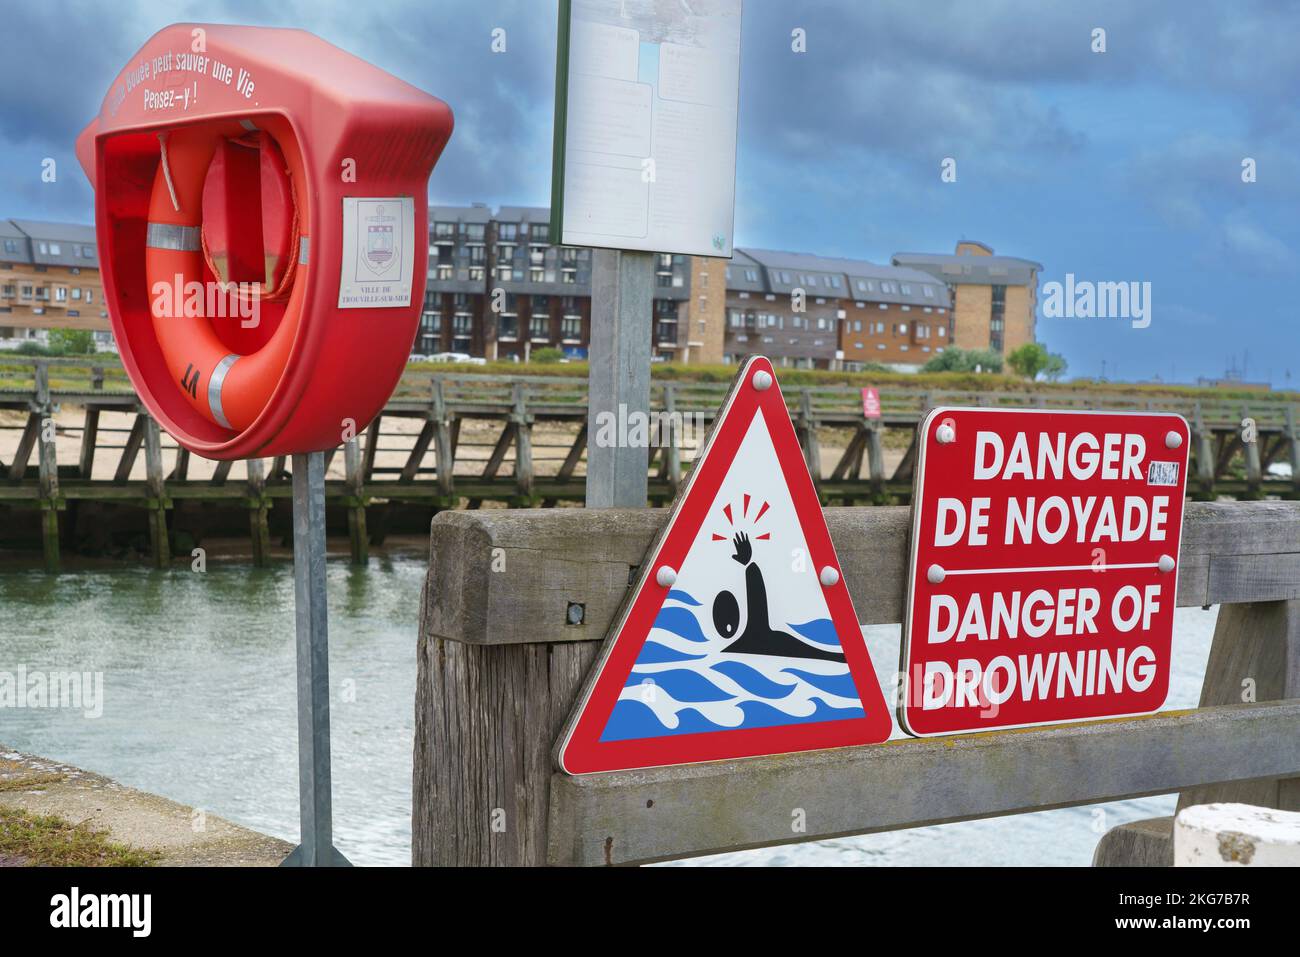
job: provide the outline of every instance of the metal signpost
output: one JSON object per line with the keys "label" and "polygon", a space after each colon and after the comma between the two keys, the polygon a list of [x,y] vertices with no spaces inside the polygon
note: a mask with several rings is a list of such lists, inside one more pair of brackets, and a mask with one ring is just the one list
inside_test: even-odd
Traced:
{"label": "metal signpost", "polygon": [[328,663],[328,627],[324,475],[325,467],[323,452],[292,455],[293,512],[300,808],[300,843],[285,860],[282,866],[351,866],[346,857],[333,846]]}
{"label": "metal signpost", "polygon": [[703,14],[683,5],[655,5],[633,10],[621,0],[561,0],[559,15],[551,236],[555,243],[595,247],[593,262],[586,504],[590,507],[642,507],[647,497],[648,448],[604,447],[599,443],[596,417],[606,411],[622,416],[646,415],[649,409],[655,253],[729,257],[732,251],[741,0],[717,0]]}

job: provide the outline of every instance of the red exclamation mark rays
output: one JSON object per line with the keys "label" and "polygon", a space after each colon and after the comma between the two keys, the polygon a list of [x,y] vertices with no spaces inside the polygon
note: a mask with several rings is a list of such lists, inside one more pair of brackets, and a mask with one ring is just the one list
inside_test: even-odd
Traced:
{"label": "red exclamation mark rays", "polygon": [[[756,525],[761,518],[766,514],[770,507],[770,503],[764,501],[752,519],[748,517],[751,503],[753,499],[749,493],[743,493],[740,512],[741,519],[746,519],[751,526]],[[733,503],[727,503],[722,510],[728,525],[735,528],[737,524],[733,511]],[[712,532],[711,541],[728,541],[731,536]],[[771,536],[770,531],[754,536],[755,540],[769,540]]]}

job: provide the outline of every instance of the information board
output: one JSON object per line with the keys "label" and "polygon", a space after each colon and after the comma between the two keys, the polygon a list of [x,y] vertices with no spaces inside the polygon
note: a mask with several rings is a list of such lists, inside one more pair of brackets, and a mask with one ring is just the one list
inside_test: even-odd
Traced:
{"label": "information board", "polygon": [[552,211],[552,240],[563,244],[722,257],[732,256],[742,0],[693,0],[689,3],[630,3],[623,0],[561,0],[560,15]]}

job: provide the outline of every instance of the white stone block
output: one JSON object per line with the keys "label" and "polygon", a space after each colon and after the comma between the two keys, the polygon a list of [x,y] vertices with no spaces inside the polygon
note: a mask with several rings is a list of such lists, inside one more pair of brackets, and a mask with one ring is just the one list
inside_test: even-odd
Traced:
{"label": "white stone block", "polygon": [[1174,866],[1237,867],[1300,866],[1300,813],[1233,803],[1216,803],[1189,807],[1178,813],[1174,826]]}

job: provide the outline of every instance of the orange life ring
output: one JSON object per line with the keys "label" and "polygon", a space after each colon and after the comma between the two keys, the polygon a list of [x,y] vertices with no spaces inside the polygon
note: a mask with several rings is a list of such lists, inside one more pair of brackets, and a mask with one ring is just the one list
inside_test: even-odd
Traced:
{"label": "orange life ring", "polygon": [[[308,256],[306,179],[292,132],[282,118],[269,115],[253,119],[217,121],[176,128],[159,135],[160,154],[150,196],[144,265],[155,333],[171,377],[191,406],[215,424],[238,433],[249,427],[267,405],[286,368],[301,318]],[[204,187],[218,151],[229,141],[247,141],[257,135],[283,158],[293,204],[293,242],[277,268],[267,269],[267,280],[252,291],[239,289],[211,256],[204,228]],[[256,308],[259,329],[250,332],[241,326],[238,310],[218,309],[227,315],[212,315],[214,302]],[[279,258],[270,250],[273,265]]]}

